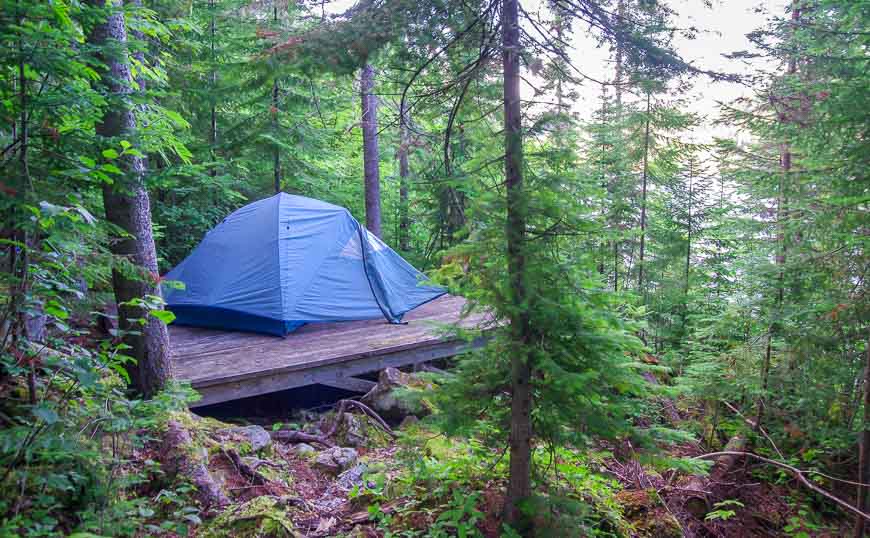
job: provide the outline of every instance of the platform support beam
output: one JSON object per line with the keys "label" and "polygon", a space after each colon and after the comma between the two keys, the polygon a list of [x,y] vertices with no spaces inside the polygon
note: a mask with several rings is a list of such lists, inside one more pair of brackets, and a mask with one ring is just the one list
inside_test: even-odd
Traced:
{"label": "platform support beam", "polygon": [[298,366],[281,371],[267,373],[230,381],[194,382],[191,386],[202,395],[202,399],[191,404],[192,408],[316,384],[332,386],[339,382],[363,388],[365,380],[354,378],[362,374],[379,371],[389,367],[397,368],[425,363],[434,360],[454,356],[485,345],[487,338],[483,336],[470,342],[462,340],[444,341],[419,347],[380,354],[354,358],[341,363],[331,363],[320,366]]}
{"label": "platform support beam", "polygon": [[374,382],[355,377],[336,377],[331,379],[323,379],[318,382],[320,384],[335,388],[361,393],[367,393],[378,384]]}

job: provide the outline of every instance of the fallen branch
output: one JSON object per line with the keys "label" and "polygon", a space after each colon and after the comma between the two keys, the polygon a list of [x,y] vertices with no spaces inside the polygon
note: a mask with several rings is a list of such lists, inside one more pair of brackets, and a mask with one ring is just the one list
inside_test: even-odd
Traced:
{"label": "fallen branch", "polygon": [[332,437],[336,432],[338,427],[341,423],[348,406],[355,407],[371,418],[377,426],[394,439],[399,437],[379,415],[367,405],[355,400],[347,399],[339,400],[336,416],[329,431],[323,437]]}
{"label": "fallen branch", "polygon": [[373,410],[365,404],[356,400],[352,400],[342,400],[342,402],[346,402],[347,404],[358,408],[375,421],[378,426],[386,433],[394,439],[398,437],[397,435],[381,417]]}
{"label": "fallen branch", "polygon": [[261,485],[266,485],[269,481],[267,478],[243,461],[239,453],[233,449],[222,449],[222,453],[230,460],[239,472],[241,474],[252,481],[254,484]]}
{"label": "fallen branch", "polygon": [[692,458],[695,459],[704,459],[717,458],[725,456],[735,457],[748,457],[777,467],[787,471],[800,481],[804,486],[828,499],[854,514],[866,520],[870,521],[870,515],[862,511],[856,507],[842,500],[811,482],[805,476],[808,472],[779,461],[773,460],[750,452],[740,451],[723,451],[705,454]]}
{"label": "fallen branch", "polygon": [[336,445],[328,439],[329,435],[321,436],[295,430],[289,430],[285,429],[276,431],[270,432],[270,437],[276,441],[288,443],[314,443],[319,444],[327,448],[331,448]]}
{"label": "fallen branch", "polygon": [[756,422],[743,415],[738,409],[728,402],[724,400],[721,400],[724,405],[730,410],[739,416],[749,426],[754,430],[758,430],[766,439],[780,458],[785,459],[785,458],[772,439],[763,427],[757,427]]}

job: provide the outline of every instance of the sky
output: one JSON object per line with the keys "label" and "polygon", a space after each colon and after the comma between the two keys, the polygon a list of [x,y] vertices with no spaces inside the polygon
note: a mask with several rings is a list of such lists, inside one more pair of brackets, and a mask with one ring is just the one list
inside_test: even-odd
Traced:
{"label": "sky", "polygon": [[[726,58],[724,55],[739,51],[754,50],[746,34],[765,25],[770,13],[779,14],[784,12],[785,4],[784,0],[712,0],[712,5],[708,7],[703,0],[664,0],[676,13],[676,24],[682,28],[693,26],[698,29],[697,38],[690,40],[678,35],[675,39],[674,46],[679,55],[700,69],[739,74],[747,74],[762,66]],[[704,126],[695,133],[697,142],[708,142],[714,136],[736,136],[732,129],[712,125],[719,111],[719,103],[730,102],[739,97],[750,95],[750,90],[742,84],[726,82],[714,82],[704,77],[697,77],[686,97],[688,109],[705,117]],[[573,60],[578,69],[597,79],[613,79],[614,66],[608,50],[595,48],[594,40],[583,35],[586,29],[579,27],[575,29]],[[575,105],[575,110],[583,117],[587,117],[600,95],[600,88],[591,83],[585,83],[580,92],[581,98]]]}

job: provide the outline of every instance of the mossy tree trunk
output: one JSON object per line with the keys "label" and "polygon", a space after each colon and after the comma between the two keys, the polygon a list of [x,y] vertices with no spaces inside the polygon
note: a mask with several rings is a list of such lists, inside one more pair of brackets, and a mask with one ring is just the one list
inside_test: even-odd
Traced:
{"label": "mossy tree trunk", "polygon": [[[113,286],[119,313],[119,327],[124,333],[123,340],[130,348],[125,352],[135,359],[136,363],[127,366],[132,386],[146,397],[152,396],[163,387],[171,376],[169,337],[165,324],[140,307],[128,303],[151,296],[159,296],[157,258],[152,229],[149,197],[144,184],[146,165],[142,156],[126,155],[119,160],[124,174],[116,178],[114,182],[103,186],[103,198],[107,221],[121,229],[124,233],[111,238],[110,249],[114,255],[125,258],[141,269],[141,274],[133,275],[116,267],[113,273]],[[100,58],[109,69],[102,77],[100,83],[108,98],[109,104],[96,128],[96,133],[113,146],[119,146],[120,140],[134,140],[136,136],[136,119],[130,97],[134,90],[130,67],[125,16],[119,0],[93,0],[92,6],[110,8],[106,19],[91,30],[87,40],[101,51]]]}

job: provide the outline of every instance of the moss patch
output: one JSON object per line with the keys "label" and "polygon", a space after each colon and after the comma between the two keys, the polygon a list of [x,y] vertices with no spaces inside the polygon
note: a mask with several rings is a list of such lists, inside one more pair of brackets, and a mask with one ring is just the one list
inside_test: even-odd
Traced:
{"label": "moss patch", "polygon": [[681,538],[683,534],[680,524],[662,504],[656,494],[647,490],[627,490],[619,492],[616,497],[623,508],[624,517],[628,520],[637,532],[636,536],[644,538]]}
{"label": "moss patch", "polygon": [[229,508],[217,516],[204,530],[201,535],[206,538],[264,537],[286,538],[298,536],[286,509],[275,496],[261,496],[253,499],[243,504]]}

